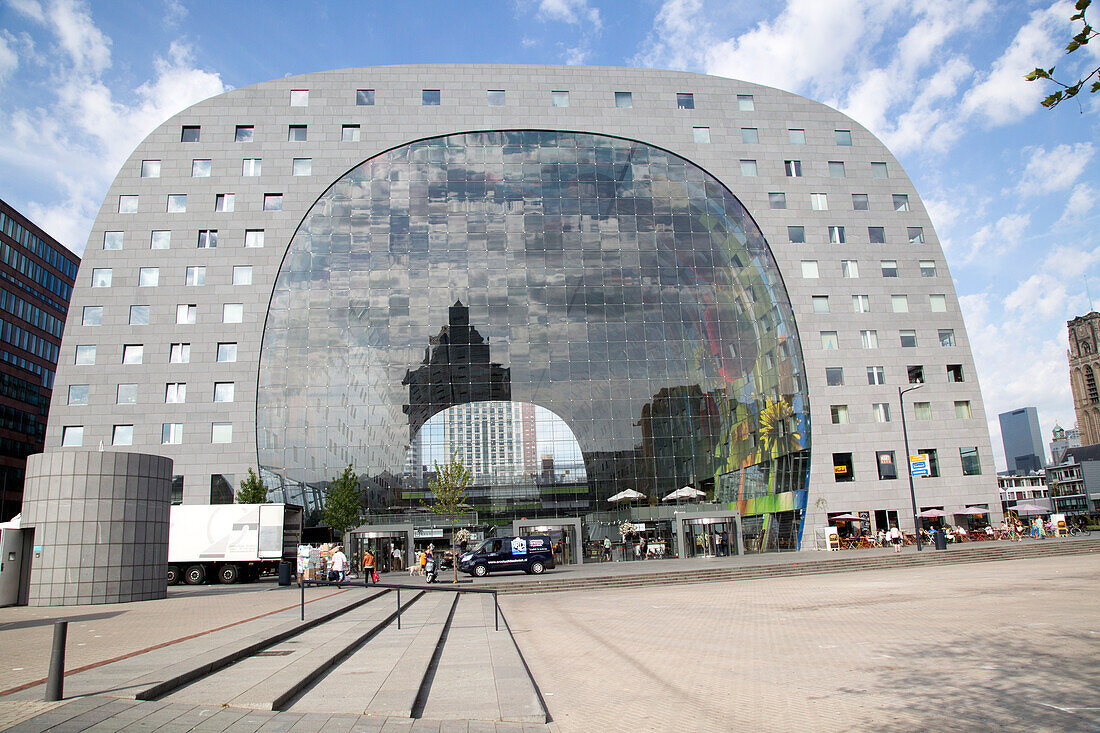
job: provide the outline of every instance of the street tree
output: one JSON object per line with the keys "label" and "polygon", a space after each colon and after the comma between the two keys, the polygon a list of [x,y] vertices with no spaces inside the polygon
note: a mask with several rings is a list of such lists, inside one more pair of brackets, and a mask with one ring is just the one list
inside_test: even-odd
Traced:
{"label": "street tree", "polygon": [[240,482],[240,489],[235,496],[237,504],[255,504],[268,503],[267,496],[268,490],[262,479],[258,476],[251,466],[248,470],[248,477]]}
{"label": "street tree", "polygon": [[340,476],[333,478],[325,488],[324,499],[323,519],[330,528],[342,534],[358,525],[360,519],[363,490],[360,485],[359,478],[350,463]]}
{"label": "street tree", "polygon": [[[1056,66],[1048,69],[1036,68],[1023,77],[1028,81],[1047,80],[1063,88],[1047,96],[1041,103],[1044,107],[1053,108],[1063,101],[1076,97],[1090,80],[1097,78],[1087,89],[1090,94],[1100,91],[1100,66],[1091,69],[1089,73],[1071,84],[1067,84],[1056,79],[1053,76]],[[1070,21],[1080,21],[1082,26],[1066,46],[1066,54],[1074,54],[1099,34],[1087,21],[1085,15],[1092,0],[1077,0],[1075,7],[1076,12],[1070,17]]]}
{"label": "street tree", "polygon": [[447,464],[440,466],[438,462],[434,462],[435,476],[429,482],[429,487],[435,496],[435,502],[427,507],[435,514],[446,517],[449,521],[451,532],[451,548],[453,560],[454,583],[458,582],[457,570],[458,566],[458,555],[456,543],[456,526],[458,516],[463,512],[467,499],[467,487],[472,480],[472,472],[461,462],[456,451]]}

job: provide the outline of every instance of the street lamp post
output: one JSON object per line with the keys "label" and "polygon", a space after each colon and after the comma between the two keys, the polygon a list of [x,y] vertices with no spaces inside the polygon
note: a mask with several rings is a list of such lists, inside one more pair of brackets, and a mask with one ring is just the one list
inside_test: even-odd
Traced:
{"label": "street lamp post", "polygon": [[924,383],[919,383],[906,389],[898,388],[905,450],[905,463],[907,471],[912,505],[912,510],[914,522],[914,529],[916,540],[917,551],[922,551],[919,521],[917,514],[917,508],[911,463],[909,458],[910,452],[905,416],[903,395],[908,392],[913,391],[922,387]]}

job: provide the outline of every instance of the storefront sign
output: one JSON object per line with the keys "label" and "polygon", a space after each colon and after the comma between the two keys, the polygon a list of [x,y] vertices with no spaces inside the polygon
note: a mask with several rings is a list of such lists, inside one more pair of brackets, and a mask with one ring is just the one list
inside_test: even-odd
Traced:
{"label": "storefront sign", "polygon": [[443,538],[444,534],[443,528],[414,528],[413,533],[414,539],[426,539]]}

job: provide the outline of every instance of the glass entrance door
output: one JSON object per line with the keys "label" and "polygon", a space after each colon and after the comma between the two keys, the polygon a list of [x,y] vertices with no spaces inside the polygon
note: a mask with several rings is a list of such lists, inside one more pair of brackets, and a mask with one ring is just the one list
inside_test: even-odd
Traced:
{"label": "glass entrance door", "polygon": [[736,526],[733,521],[725,518],[699,518],[684,522],[685,542],[685,550],[688,557],[721,557],[736,553],[736,539],[732,536]]}
{"label": "glass entrance door", "polygon": [[542,535],[549,536],[554,553],[555,565],[577,564],[580,560],[576,555],[576,535],[575,526],[571,524],[563,525],[543,525],[532,527],[520,527],[521,536]]}
{"label": "glass entrance door", "polygon": [[[364,552],[368,548],[375,559],[375,570],[380,573],[386,573],[392,570],[398,571],[406,568],[405,547],[407,537],[403,534],[368,533],[355,535],[352,550],[352,566],[354,571],[361,571]],[[397,557],[394,556],[394,549],[398,550]]]}

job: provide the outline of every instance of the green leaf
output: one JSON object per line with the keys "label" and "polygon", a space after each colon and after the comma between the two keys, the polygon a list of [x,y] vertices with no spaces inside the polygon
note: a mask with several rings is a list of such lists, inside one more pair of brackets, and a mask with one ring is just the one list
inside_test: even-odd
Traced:
{"label": "green leaf", "polygon": [[1082,13],[1088,8],[1091,3],[1091,0],[1078,0],[1075,5],[1075,8]]}
{"label": "green leaf", "polygon": [[1066,53],[1071,53],[1075,51],[1080,47],[1081,43],[1076,40],[1072,40],[1066,47]]}
{"label": "green leaf", "polygon": [[1099,91],[1100,91],[1100,82],[1094,82],[1090,90],[1090,93],[1095,93]]}
{"label": "green leaf", "polygon": [[1057,92],[1050,95],[1041,102],[1042,106],[1047,108],[1051,108],[1057,105],[1061,100],[1062,96],[1062,92]]}

